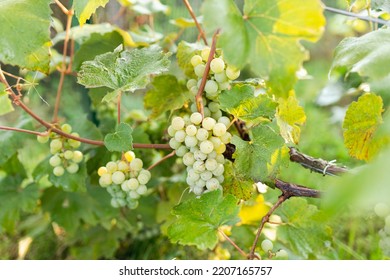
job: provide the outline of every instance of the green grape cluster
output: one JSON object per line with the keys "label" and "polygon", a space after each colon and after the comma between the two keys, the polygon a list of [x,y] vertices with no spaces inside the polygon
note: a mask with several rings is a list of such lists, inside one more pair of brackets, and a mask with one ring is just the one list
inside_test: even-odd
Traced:
{"label": "green grape cluster", "polygon": [[207,191],[211,191],[217,189],[222,189],[221,185],[224,180],[224,167],[225,159],[223,155],[226,149],[226,144],[230,142],[232,135],[226,130],[231,121],[226,117],[219,118],[218,121],[210,117],[203,118],[200,113],[195,112],[189,117],[173,117],[171,124],[168,128],[168,134],[172,137],[169,142],[170,147],[176,151],[176,155],[183,158],[183,162],[187,167],[187,181],[191,191],[198,196]]}
{"label": "green grape cluster", "polygon": [[[37,138],[38,142],[42,143],[46,143],[50,140],[50,152],[52,155],[49,160],[49,164],[53,167],[53,174],[58,177],[62,176],[67,172],[71,174],[76,174],[79,170],[79,163],[83,161],[84,156],[82,152],[76,149],[80,147],[81,143],[77,140],[69,139],[58,135],[53,133],[50,135],[44,136],[38,135]],[[72,133],[72,127],[68,124],[64,124],[61,126],[61,130],[66,133],[70,134],[79,138],[79,134],[75,132]]]}
{"label": "green grape cluster", "polygon": [[131,209],[135,209],[138,205],[138,199],[147,193],[147,189],[146,185],[151,178],[151,173],[147,170],[143,169],[143,161],[135,156],[135,152],[129,151],[124,154],[124,155],[122,160],[108,162],[105,166],[103,166],[98,169],[99,181],[100,186],[106,188],[111,197],[111,206],[117,208],[127,206]]}
{"label": "green grape cluster", "polygon": [[379,232],[379,234],[381,238],[379,244],[381,248],[384,255],[390,256],[390,208],[388,204],[383,202],[382,202],[375,204],[374,210],[377,216],[384,219],[384,227]]}

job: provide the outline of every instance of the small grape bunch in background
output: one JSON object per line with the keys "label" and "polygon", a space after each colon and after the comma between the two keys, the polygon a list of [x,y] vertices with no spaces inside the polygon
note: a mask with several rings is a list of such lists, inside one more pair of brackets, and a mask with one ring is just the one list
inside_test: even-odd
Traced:
{"label": "small grape bunch in background", "polygon": [[112,197],[111,202],[112,207],[117,208],[127,206],[131,209],[135,209],[138,205],[138,199],[147,193],[147,189],[146,185],[151,178],[151,173],[147,170],[143,169],[143,161],[135,156],[134,151],[127,151],[123,156],[121,160],[113,161],[108,162],[105,166],[103,166],[98,169],[99,181],[100,186],[106,188],[108,192]]}
{"label": "small grape bunch in background", "polygon": [[[46,136],[38,135],[36,140],[40,143],[47,143],[50,139],[50,152],[52,155],[49,160],[49,164],[53,167],[53,174],[58,177],[62,176],[67,172],[71,174],[76,174],[79,170],[79,163],[83,161],[84,156],[82,152],[76,149],[80,147],[81,143],[77,140],[69,139],[59,135],[53,133]],[[79,134],[75,132],[72,133],[72,127],[68,124],[64,124],[61,126],[61,130],[66,133],[70,134],[79,138]]]}

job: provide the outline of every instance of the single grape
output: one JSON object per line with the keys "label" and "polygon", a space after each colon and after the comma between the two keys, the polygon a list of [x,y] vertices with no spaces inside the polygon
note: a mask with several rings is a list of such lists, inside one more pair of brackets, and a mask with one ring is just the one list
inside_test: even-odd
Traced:
{"label": "single grape", "polygon": [[271,251],[273,249],[273,245],[272,241],[268,240],[270,239],[266,239],[264,240],[263,240],[261,244],[261,248],[266,252]]}
{"label": "single grape", "polygon": [[219,154],[221,154],[225,152],[226,150],[226,145],[222,143],[219,147],[215,148],[216,152]]}
{"label": "single grape", "polygon": [[129,192],[128,195],[130,198],[135,199],[137,199],[141,196],[134,190],[133,190]]}
{"label": "single grape", "polygon": [[385,203],[377,203],[375,206],[374,210],[376,214],[380,217],[385,217],[390,213],[390,209],[388,205]]}
{"label": "single grape", "polygon": [[142,169],[143,165],[143,163],[141,159],[137,158],[135,158],[130,164],[130,169],[136,171],[140,171]]}
{"label": "single grape", "polygon": [[128,188],[131,190],[135,190],[137,189],[139,185],[139,181],[138,180],[134,178],[130,178],[128,181]]}
{"label": "single grape", "polygon": [[209,132],[204,128],[199,128],[197,131],[196,137],[199,141],[203,141],[208,139],[209,136]]}
{"label": "single grape", "polygon": [[201,58],[204,60],[202,61],[207,61],[210,53],[210,49],[209,47],[205,47],[205,48],[201,50]]}
{"label": "single grape", "polygon": [[200,64],[202,63],[202,57],[199,55],[194,55],[191,59],[190,61],[193,67],[195,67]]}
{"label": "single grape", "polygon": [[53,167],[55,167],[61,165],[62,161],[60,157],[57,155],[52,156],[49,160],[49,164]]}
{"label": "single grape", "polygon": [[216,123],[214,127],[213,128],[213,134],[216,136],[221,136],[226,133],[226,129],[227,131],[225,124],[221,123]]}
{"label": "single grape", "polygon": [[205,165],[207,170],[211,171],[215,170],[218,166],[218,162],[214,159],[209,158],[209,159],[206,160]]}
{"label": "single grape", "polygon": [[144,173],[140,173],[137,178],[138,182],[142,185],[146,185],[149,181],[150,180],[150,176],[149,176]]}
{"label": "single grape", "polygon": [[205,159],[209,156],[199,150],[198,150],[194,152],[194,159],[197,160],[202,161],[207,160]]}
{"label": "single grape", "polygon": [[[76,149],[76,148],[80,147],[81,143],[80,141],[72,139],[68,139],[68,142],[71,147]],[[73,136],[78,137],[79,137],[79,134],[75,132],[70,134]]]}
{"label": "single grape", "polygon": [[228,79],[225,73],[225,71],[222,71],[222,72],[214,74],[214,77],[216,81],[220,84],[221,83],[227,82]]}
{"label": "single grape", "polygon": [[187,174],[187,179],[188,177],[191,181],[196,182],[198,179],[199,181],[200,176],[199,173],[197,173],[194,169],[190,169]]}
{"label": "single grape", "polygon": [[231,142],[232,136],[229,132],[224,133],[221,137],[220,135],[220,138],[222,142],[222,143],[227,144]]}
{"label": "single grape", "polygon": [[210,117],[211,115],[211,111],[207,108],[209,107],[204,107],[204,113],[203,111],[205,119],[206,117]]}
{"label": "single grape", "polygon": [[223,175],[224,171],[224,167],[223,164],[218,164],[217,168],[211,172],[214,174],[212,175],[219,176]]}
{"label": "single grape", "polygon": [[117,171],[112,174],[112,180],[114,184],[120,185],[124,182],[125,178],[125,174],[121,171]]}
{"label": "single grape", "polygon": [[223,116],[218,119],[218,123],[222,123],[227,127],[231,126],[230,125],[230,121],[231,122],[229,118],[225,116]]}
{"label": "single grape", "polygon": [[188,80],[186,85],[189,90],[193,87],[197,85],[197,80],[193,79],[190,79]]}
{"label": "single grape", "polygon": [[234,80],[238,78],[240,74],[240,70],[239,70],[234,67],[229,65],[228,67],[227,65],[226,71],[226,75],[230,80]]}
{"label": "single grape", "polygon": [[183,157],[188,151],[187,147],[185,146],[180,146],[175,152],[178,157]]}
{"label": "single grape", "polygon": [[125,192],[129,192],[131,189],[129,185],[129,181],[127,180],[125,180],[121,185],[121,189]]}
{"label": "single grape", "polygon": [[202,127],[206,129],[207,130],[212,130],[215,124],[216,124],[216,120],[213,119],[209,117],[207,117],[203,119],[202,123]]}
{"label": "single grape", "polygon": [[112,198],[110,204],[111,202],[111,206],[114,208],[119,208],[120,206],[120,201],[119,203],[118,199],[114,198]]}
{"label": "single grape", "polygon": [[139,195],[143,195],[147,193],[147,189],[146,185],[140,185],[136,190],[136,191]]}
{"label": "single grape", "polygon": [[186,152],[188,153],[184,154],[183,159],[183,163],[187,166],[192,166],[193,162],[194,164],[195,159],[194,154],[191,152]]}
{"label": "single grape", "polygon": [[192,190],[195,195],[201,195],[203,192],[203,187],[201,187],[195,186]]}
{"label": "single grape", "polygon": [[198,92],[199,88],[200,87],[194,86],[190,89],[190,93],[191,92],[193,96],[196,96]]}
{"label": "single grape", "polygon": [[217,93],[218,91],[218,83],[212,80],[208,80],[205,85],[205,88],[204,89],[206,93],[210,94]]}
{"label": "single grape", "polygon": [[64,158],[68,160],[71,160],[74,156],[74,152],[70,150],[66,150],[64,153]]}
{"label": "single grape", "polygon": [[202,161],[195,161],[193,165],[193,168],[195,172],[200,173],[204,172],[205,170],[205,163]]}
{"label": "single grape", "polygon": [[185,124],[184,120],[182,119],[184,118],[178,117],[174,117],[172,120],[171,125],[173,129],[178,130],[182,130],[184,128]]}
{"label": "single grape", "polygon": [[63,167],[61,166],[56,166],[55,168],[54,166],[53,173],[54,175],[58,177],[59,177],[63,175],[65,171]]}
{"label": "single grape", "polygon": [[[201,179],[205,181],[206,181],[210,180],[213,176],[213,174],[209,171],[205,170],[207,171],[202,172],[200,175]],[[207,182],[206,185],[207,187]]]}
{"label": "single grape", "polygon": [[66,169],[68,173],[73,174],[77,173],[79,169],[79,165],[77,163],[73,163],[69,165]]}
{"label": "single grape", "polygon": [[208,157],[206,158],[211,159],[216,159],[217,155],[216,151],[214,150],[206,156]]}
{"label": "single grape", "polygon": [[219,182],[216,178],[213,178],[209,179],[206,183],[206,188],[210,191],[215,190],[220,186]]}
{"label": "single grape", "polygon": [[197,129],[195,125],[189,125],[186,127],[186,131],[185,131],[187,135],[191,136],[195,136],[197,132]]}
{"label": "single grape", "polygon": [[208,154],[212,152],[214,148],[214,146],[212,142],[208,140],[204,140],[206,141],[202,141],[200,145],[200,151],[205,154]]}
{"label": "single grape", "polygon": [[229,82],[224,82],[222,83],[218,83],[218,86],[220,91],[225,90],[227,90],[229,88],[230,84]]}
{"label": "single grape", "polygon": [[63,146],[62,141],[58,139],[53,139],[50,144],[50,148],[57,151],[61,150]]}
{"label": "single grape", "polygon": [[219,103],[215,102],[210,102],[208,105],[209,110],[213,113],[217,112],[218,110],[219,112],[219,107],[220,109]]}
{"label": "single grape", "polygon": [[212,113],[211,116],[212,118],[217,120],[218,119],[221,117],[222,117],[222,111],[220,110],[217,111]]}
{"label": "single grape", "polygon": [[202,115],[200,113],[196,112],[194,113],[190,116],[190,120],[193,124],[197,125],[201,123],[202,121]]}
{"label": "single grape", "polygon": [[197,65],[194,69],[194,71],[197,77],[202,77],[204,73],[205,69],[205,65],[204,64],[201,64]]}
{"label": "single grape", "polygon": [[128,172],[129,170],[129,164],[124,161],[119,161],[117,164],[117,169],[120,171],[124,172]]}
{"label": "single grape", "polygon": [[224,181],[224,176],[222,175],[218,176],[216,178],[219,182],[221,185]]}
{"label": "single grape", "polygon": [[132,151],[127,151],[124,155],[125,159],[129,162],[130,162],[136,157],[134,152]]}
{"label": "single grape", "polygon": [[198,141],[196,137],[195,136],[191,136],[187,135],[185,138],[185,145],[188,147],[195,147],[197,145]]}
{"label": "single grape", "polygon": [[214,136],[209,138],[210,142],[212,142],[214,149],[216,149],[222,144],[221,140],[217,137]]}
{"label": "single grape", "polygon": [[180,142],[184,142],[186,136],[186,132],[183,130],[180,130],[176,131],[176,132],[174,137],[176,141],[182,143]]}
{"label": "single grape", "polygon": [[[174,136],[176,132],[176,130],[170,125],[167,130],[169,136],[174,137]],[[126,154],[125,155],[126,157]]]}
{"label": "single grape", "polygon": [[225,64],[223,60],[224,59],[219,58],[215,58],[211,61],[210,65],[210,69],[215,73],[219,73],[223,72],[224,68],[225,68]]}
{"label": "single grape", "polygon": [[286,250],[282,249],[281,248],[278,252],[277,250],[275,257],[285,259],[289,258],[288,257],[288,252]]}
{"label": "single grape", "polygon": [[64,124],[61,126],[61,130],[66,133],[68,133],[68,134],[72,132],[72,127],[68,124]]}
{"label": "single grape", "polygon": [[198,181],[197,179],[195,186],[201,188],[205,187],[206,185],[206,181],[205,181],[201,179],[199,179]]}
{"label": "single grape", "polygon": [[221,154],[217,154],[216,158],[215,158],[218,163],[223,164],[225,163],[225,159],[223,155]]}
{"label": "single grape", "polygon": [[49,136],[47,135],[38,135],[37,137],[37,141],[42,144],[47,143],[49,139]]}
{"label": "single grape", "polygon": [[173,149],[175,150],[178,149],[181,145],[181,143],[177,141],[173,138],[171,138],[169,142],[169,146]]}
{"label": "single grape", "polygon": [[77,151],[77,150],[73,152],[73,162],[78,163],[80,163],[83,159],[83,153],[81,151]]}
{"label": "single grape", "polygon": [[127,200],[127,206],[131,209],[135,209],[137,208],[139,204],[138,200],[134,200],[129,197]]}
{"label": "single grape", "polygon": [[98,175],[101,176],[104,174],[108,173],[108,171],[106,167],[100,167],[98,170]]}
{"label": "single grape", "polygon": [[108,172],[112,174],[113,173],[118,170],[118,167],[116,162],[111,161],[107,163],[106,166]]}

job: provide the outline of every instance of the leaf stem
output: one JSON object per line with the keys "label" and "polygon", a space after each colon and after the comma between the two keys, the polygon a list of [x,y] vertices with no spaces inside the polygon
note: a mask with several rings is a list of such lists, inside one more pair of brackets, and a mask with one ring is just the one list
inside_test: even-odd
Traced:
{"label": "leaf stem", "polygon": [[242,256],[246,258],[247,256],[247,255],[235,242],[231,239],[220,229],[218,229],[218,231],[227,241],[231,243],[233,247],[237,249],[237,250]]}
{"label": "leaf stem", "polygon": [[173,157],[175,155],[175,151],[172,151],[172,152],[168,154],[155,163],[151,165],[151,166],[146,169],[149,170],[149,171],[169,158]]}
{"label": "leaf stem", "polygon": [[204,43],[206,46],[208,45],[207,40],[205,36],[205,34],[197,19],[195,14],[188,0],[183,0],[183,1],[191,16],[194,21],[197,28],[199,32],[200,37],[203,39]]}
{"label": "leaf stem", "polygon": [[209,73],[210,69],[210,64],[214,56],[216,49],[216,45],[217,37],[220,31],[220,29],[219,29],[214,33],[209,55],[208,59],[206,63],[205,70],[202,77],[201,83],[198,90],[197,94],[195,98],[196,103],[198,112],[201,113],[202,117],[204,117],[204,113],[203,102],[202,97],[206,82],[207,82],[207,77]]}
{"label": "leaf stem", "polygon": [[69,12],[69,10],[58,0],[54,0],[57,5],[62,11],[63,13],[67,15]]}
{"label": "leaf stem", "polygon": [[324,9],[330,12],[347,16],[353,17],[362,20],[366,21],[380,24],[388,26],[390,26],[390,22],[388,21],[376,18],[359,15],[355,13],[349,12],[331,7],[325,6]]}

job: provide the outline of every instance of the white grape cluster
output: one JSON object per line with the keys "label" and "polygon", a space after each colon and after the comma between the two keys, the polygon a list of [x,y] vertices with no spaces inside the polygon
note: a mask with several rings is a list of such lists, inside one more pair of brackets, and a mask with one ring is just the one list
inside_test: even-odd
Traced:
{"label": "white grape cluster", "polygon": [[146,184],[151,180],[151,173],[147,170],[143,169],[143,161],[135,156],[134,152],[128,150],[124,155],[122,160],[108,162],[106,165],[98,169],[99,181],[100,186],[105,187],[112,197],[111,202],[112,207],[117,208],[127,206],[131,209],[135,209],[138,205],[138,199],[147,193],[147,189]]}
{"label": "white grape cluster", "polygon": [[384,228],[379,231],[379,234],[381,238],[379,244],[381,248],[384,255],[389,256],[390,256],[390,208],[388,204],[386,203],[381,202],[376,204],[374,210],[377,215],[382,218],[383,218],[385,223]]}
{"label": "white grape cluster", "polygon": [[176,155],[183,158],[183,162],[187,167],[187,181],[191,191],[200,196],[203,192],[218,189],[222,189],[221,184],[224,180],[224,165],[225,159],[223,155],[226,149],[226,144],[230,143],[232,135],[226,130],[231,121],[226,117],[220,117],[217,121],[209,116],[202,119],[201,113],[195,112],[189,117],[174,117],[168,129],[168,134],[172,137],[168,144],[176,151]]}
{"label": "white grape cluster", "polygon": [[[76,149],[82,144],[79,141],[67,138],[53,134],[45,136],[38,135],[37,138],[38,142],[43,143],[47,143],[51,137],[50,148],[50,152],[52,155],[49,160],[49,164],[53,167],[53,174],[58,177],[62,176],[67,172],[71,174],[76,174],[79,170],[79,163],[82,162],[84,156],[82,152]],[[61,126],[61,130],[66,133],[70,134],[79,138],[79,134],[75,132],[72,133],[72,127],[68,124],[64,124]]]}

